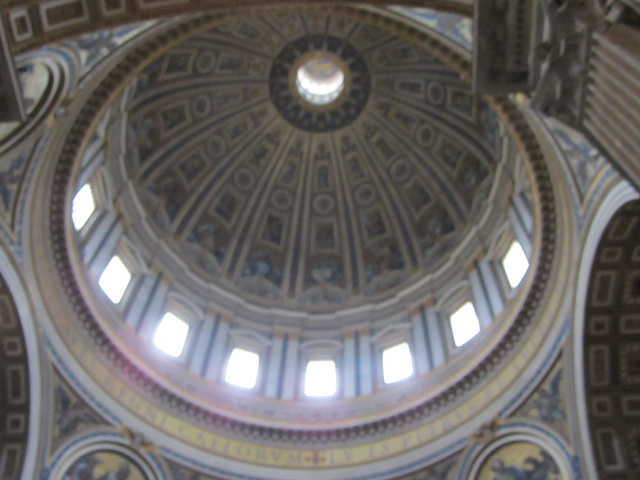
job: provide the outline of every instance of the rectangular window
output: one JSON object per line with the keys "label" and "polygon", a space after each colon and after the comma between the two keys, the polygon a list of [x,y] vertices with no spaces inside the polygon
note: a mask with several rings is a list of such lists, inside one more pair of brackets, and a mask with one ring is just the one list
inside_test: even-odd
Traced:
{"label": "rectangular window", "polygon": [[457,347],[462,346],[479,333],[480,329],[479,321],[474,308],[471,302],[467,302],[450,315],[450,322],[452,330],[454,342]]}
{"label": "rectangular window", "polygon": [[76,231],[79,231],[86,223],[94,211],[95,209],[95,203],[91,187],[89,184],[85,184],[76,194],[72,202],[72,211],[71,215],[73,224]]}
{"label": "rectangular window", "polygon": [[337,381],[336,366],[334,360],[312,360],[308,362],[305,375],[304,392],[306,396],[313,397],[327,397],[335,395],[337,390]]}
{"label": "rectangular window", "polygon": [[248,389],[254,388],[257,382],[259,367],[259,354],[239,348],[234,348],[229,358],[225,374],[225,381],[236,386]]}
{"label": "rectangular window", "polygon": [[413,365],[411,353],[408,343],[404,342],[384,350],[382,354],[383,372],[383,379],[386,384],[394,383],[407,378],[413,375]]}
{"label": "rectangular window", "polygon": [[118,304],[121,300],[131,279],[131,273],[121,260],[119,256],[114,256],[109,263],[101,275],[98,283],[101,288],[108,297],[114,304]]}
{"label": "rectangular window", "polygon": [[169,355],[178,358],[181,354],[186,340],[189,329],[189,324],[171,312],[166,312],[156,330],[153,341],[157,347]]}
{"label": "rectangular window", "polygon": [[511,288],[517,287],[526,273],[529,267],[529,262],[520,243],[516,241],[514,241],[506,254],[503,258],[502,263],[504,270]]}

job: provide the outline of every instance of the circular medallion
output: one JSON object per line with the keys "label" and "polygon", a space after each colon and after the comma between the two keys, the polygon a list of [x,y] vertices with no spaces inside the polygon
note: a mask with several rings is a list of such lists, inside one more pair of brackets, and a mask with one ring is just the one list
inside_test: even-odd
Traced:
{"label": "circular medallion", "polygon": [[214,134],[207,139],[205,143],[205,149],[207,153],[213,157],[218,158],[222,156],[226,153],[227,149],[226,141],[222,136],[218,134]]}
{"label": "circular medallion", "polygon": [[334,199],[330,195],[324,194],[319,194],[313,201],[313,205],[315,212],[321,215],[328,215],[332,213],[335,205]]}
{"label": "circular medallion", "polygon": [[203,118],[210,113],[211,109],[211,102],[208,96],[204,95],[200,95],[194,99],[192,105],[192,109],[193,113],[196,118]]}
{"label": "circular medallion", "polygon": [[215,56],[212,52],[208,51],[204,51],[196,57],[195,65],[195,69],[197,73],[202,74],[207,74],[211,72],[215,66]]}
{"label": "circular medallion", "polygon": [[400,159],[393,164],[390,170],[391,175],[394,181],[399,183],[403,183],[408,180],[411,176],[412,170],[408,162],[404,159]]}
{"label": "circular medallion", "polygon": [[285,210],[290,208],[293,204],[293,198],[292,194],[288,191],[283,189],[279,189],[274,191],[271,200],[272,204],[277,208],[281,210]]}
{"label": "circular medallion", "polygon": [[369,184],[364,184],[357,188],[355,193],[355,197],[357,202],[359,206],[366,206],[370,204],[375,198],[375,191],[373,187]]}
{"label": "circular medallion", "polygon": [[254,175],[251,170],[245,167],[237,170],[234,175],[234,182],[236,186],[242,190],[248,190],[252,189],[255,184],[255,179]]}

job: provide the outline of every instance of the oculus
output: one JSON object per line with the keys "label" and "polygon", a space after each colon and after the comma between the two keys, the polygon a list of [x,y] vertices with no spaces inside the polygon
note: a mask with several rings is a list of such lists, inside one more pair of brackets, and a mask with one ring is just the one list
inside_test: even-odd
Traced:
{"label": "oculus", "polygon": [[336,99],[344,89],[345,83],[345,73],[338,63],[325,53],[322,53],[306,61],[298,68],[296,76],[296,87],[301,96],[310,103],[318,105],[324,105],[329,103]]}
{"label": "oculus", "polygon": [[272,102],[284,119],[298,129],[309,132],[329,132],[341,129],[349,125],[360,115],[367,103],[371,88],[371,80],[368,66],[357,50],[343,39],[323,34],[314,34],[304,36],[286,45],[274,59],[269,78],[269,91]]}

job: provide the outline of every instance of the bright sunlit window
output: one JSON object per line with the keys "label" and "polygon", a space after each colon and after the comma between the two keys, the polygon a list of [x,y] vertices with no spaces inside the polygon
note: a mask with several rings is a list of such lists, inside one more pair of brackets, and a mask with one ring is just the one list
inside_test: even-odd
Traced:
{"label": "bright sunlit window", "polygon": [[121,300],[131,279],[131,273],[121,260],[119,256],[114,256],[109,263],[101,275],[99,281],[99,285],[106,295],[114,304],[118,304]]}
{"label": "bright sunlit window", "polygon": [[330,58],[325,55],[320,55],[309,60],[300,66],[297,72],[296,81],[296,85],[299,92],[307,101],[317,105],[321,105],[329,103],[337,98],[344,88],[345,78],[344,72],[341,67]]}
{"label": "bright sunlit window", "polygon": [[382,354],[383,370],[383,379],[386,384],[394,383],[407,378],[413,374],[413,364],[410,349],[408,344],[405,342],[383,350]]}
{"label": "bright sunlit window", "polygon": [[250,389],[256,386],[259,366],[259,354],[239,348],[234,348],[229,358],[225,374],[225,381],[235,386]]}
{"label": "bright sunlit window", "polygon": [[520,243],[516,241],[514,241],[507,252],[502,261],[503,267],[509,283],[512,288],[517,287],[525,275],[529,267],[529,262],[524,252]]}
{"label": "bright sunlit window", "polygon": [[95,209],[95,204],[91,187],[89,184],[85,184],[76,194],[72,202],[72,211],[71,215],[73,224],[76,231],[80,230],[85,224]]}
{"label": "bright sunlit window", "polygon": [[474,308],[471,302],[467,302],[450,316],[450,322],[452,330],[454,342],[457,347],[461,346],[467,342],[480,332],[480,327],[478,319]]}
{"label": "bright sunlit window", "polygon": [[326,397],[335,395],[337,388],[337,379],[335,362],[332,360],[312,360],[308,362],[305,375],[304,392],[306,396],[313,397]]}
{"label": "bright sunlit window", "polygon": [[160,349],[169,355],[178,358],[181,354],[188,334],[189,324],[171,312],[166,312],[156,330],[153,340],[154,344]]}

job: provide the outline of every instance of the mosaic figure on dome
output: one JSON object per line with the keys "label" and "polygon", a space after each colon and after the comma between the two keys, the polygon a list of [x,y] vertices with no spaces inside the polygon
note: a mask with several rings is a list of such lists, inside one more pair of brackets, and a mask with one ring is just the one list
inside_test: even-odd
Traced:
{"label": "mosaic figure on dome", "polygon": [[363,216],[363,224],[366,235],[369,239],[372,239],[384,235],[387,231],[383,217],[379,211],[375,211],[370,213]]}
{"label": "mosaic figure on dome", "polygon": [[384,292],[397,286],[405,280],[406,276],[404,259],[400,250],[395,242],[388,242],[372,251],[368,252],[365,269],[366,281],[367,285],[364,292],[368,295],[373,295]]}
{"label": "mosaic figure on dome", "polygon": [[423,185],[419,183],[413,183],[407,192],[407,196],[410,204],[412,208],[415,213],[419,213],[431,200],[430,196]]}
{"label": "mosaic figure on dome", "polygon": [[200,251],[201,261],[199,265],[211,273],[215,273],[218,267],[207,257],[212,256],[221,263],[225,254],[225,250],[223,245],[218,239],[218,229],[214,220],[204,218],[192,229],[187,242],[198,246]]}
{"label": "mosaic figure on dome", "polygon": [[150,27],[154,22],[147,22],[140,24],[134,24],[112,29],[101,30],[90,34],[80,36],[73,40],[67,42],[75,44],[82,62],[82,74],[86,73],[88,70],[136,34]]}
{"label": "mosaic figure on dome", "polygon": [[572,170],[575,181],[582,197],[586,196],[587,192],[598,173],[604,169],[607,165],[606,161],[603,156],[597,149],[593,147],[583,135],[561,123],[549,118],[546,122],[564,153]]}
{"label": "mosaic figure on dome", "polygon": [[268,145],[262,144],[255,148],[249,159],[249,164],[253,166],[256,170],[260,170],[263,166],[264,159],[268,156],[269,152]]}
{"label": "mosaic figure on dome", "polygon": [[324,249],[334,249],[335,247],[334,225],[330,223],[316,225],[315,234],[315,249],[321,250]]}
{"label": "mosaic figure on dome", "polygon": [[329,176],[329,170],[327,166],[320,166],[317,171],[316,180],[316,186],[317,190],[326,190],[330,189]]}
{"label": "mosaic figure on dome", "polygon": [[[498,117],[494,110],[492,110],[488,104],[484,102],[480,102],[479,107],[479,122],[482,128],[485,138],[492,147],[499,147],[496,144],[496,132],[500,132],[499,122]],[[499,152],[496,152],[497,155]]]}
{"label": "mosaic figure on dome", "polygon": [[353,181],[355,181],[365,177],[365,175],[362,170],[360,166],[359,162],[356,156],[353,156],[348,159],[347,163]]}
{"label": "mosaic figure on dome", "polygon": [[296,171],[296,162],[290,160],[285,163],[280,178],[281,183],[288,185],[294,179]]}
{"label": "mosaic figure on dome", "polygon": [[415,125],[419,122],[416,118],[412,116],[400,111],[396,111],[394,116],[395,121],[404,127],[408,132],[413,132]]}
{"label": "mosaic figure on dome", "polygon": [[228,56],[226,55],[221,58],[218,68],[220,71],[224,71],[239,72],[242,68],[243,64],[243,60],[238,57]]}
{"label": "mosaic figure on dome", "polygon": [[348,294],[345,289],[343,265],[339,259],[327,257],[314,259],[311,269],[307,271],[305,283],[305,291],[303,295],[305,302],[310,305],[326,305],[335,304],[343,302],[348,298]]}
{"label": "mosaic figure on dome", "polygon": [[86,454],[74,462],[67,470],[61,480],[148,480],[142,472],[139,467],[126,457],[116,452],[108,451],[100,451]]}
{"label": "mosaic figure on dome", "polygon": [[129,141],[132,145],[133,149],[137,149],[140,161],[144,161],[147,157],[153,153],[160,140],[160,131],[157,119],[154,115],[147,115],[141,118],[133,120],[128,131]]}
{"label": "mosaic figure on dome", "polygon": [[340,279],[342,275],[342,267],[333,259],[329,258],[325,259],[316,260],[311,270],[311,276],[313,283],[321,285],[334,282]]}
{"label": "mosaic figure on dome", "polygon": [[179,105],[167,109],[162,112],[162,116],[163,130],[166,132],[174,129],[186,121],[187,117],[184,105]]}
{"label": "mosaic figure on dome", "polygon": [[421,246],[424,254],[430,258],[433,254],[432,250],[435,245],[442,245],[443,237],[451,233],[455,230],[455,226],[449,215],[439,208],[437,208],[429,213],[424,222],[420,222],[426,225],[422,234]]}
{"label": "mosaic figure on dome", "polygon": [[178,177],[171,171],[167,171],[157,178],[150,184],[149,189],[156,197],[159,207],[163,209],[171,220],[175,217],[180,207],[185,196],[185,190]]}
{"label": "mosaic figure on dome", "polygon": [[465,92],[457,91],[451,91],[450,106],[452,109],[465,115],[468,117],[471,117],[473,113],[474,103],[473,97]]}
{"label": "mosaic figure on dome", "polygon": [[162,67],[162,58],[155,61],[145,68],[138,78],[136,82],[135,89],[135,95],[136,97],[142,94],[147,91],[153,84],[157,83],[159,78]]}
{"label": "mosaic figure on dome", "polygon": [[273,215],[269,215],[265,224],[262,237],[264,241],[265,240],[277,245],[281,244],[284,228],[284,224],[283,220],[279,217]]}
{"label": "mosaic figure on dome", "polygon": [[467,155],[461,163],[456,176],[456,180],[460,182],[466,188],[460,189],[465,197],[465,201],[470,204],[474,197],[478,186],[487,176],[487,172],[481,163],[477,158]]}
{"label": "mosaic figure on dome", "polygon": [[554,425],[557,421],[566,421],[566,414],[561,396],[561,387],[563,370],[559,370],[551,379],[545,387],[540,389],[532,399],[532,406],[534,406],[540,419],[549,424]]}
{"label": "mosaic figure on dome", "polygon": [[367,281],[370,282],[374,277],[387,274],[392,271],[397,270],[399,271],[404,269],[404,259],[396,243],[394,242],[389,242],[372,252],[375,256],[375,260],[369,262],[366,267]]}
{"label": "mosaic figure on dome", "polygon": [[6,169],[0,171],[0,196],[4,210],[9,211],[16,191],[22,178],[23,168],[25,161],[24,157],[20,155],[11,162]]}
{"label": "mosaic figure on dome", "polygon": [[544,448],[526,441],[517,441],[504,446],[486,459],[475,480],[562,480],[562,476],[555,460]]}
{"label": "mosaic figure on dome", "polygon": [[238,203],[234,196],[227,192],[220,198],[218,202],[214,208],[214,210],[221,218],[227,222],[230,222],[232,219]]}
{"label": "mosaic figure on dome", "polygon": [[179,168],[184,177],[187,182],[191,182],[203,172],[206,166],[206,162],[199,154],[195,154],[180,164]]}
{"label": "mosaic figure on dome", "polygon": [[529,477],[523,470],[516,466],[511,465],[505,466],[503,461],[497,458],[492,464],[491,468],[493,472],[495,472],[494,480],[529,480]]}
{"label": "mosaic figure on dome", "polygon": [[462,155],[462,151],[458,147],[447,141],[443,140],[438,151],[440,159],[453,171],[456,167],[458,161]]}
{"label": "mosaic figure on dome", "polygon": [[553,480],[559,472],[558,468],[553,459],[546,451],[540,449],[540,455],[541,459],[534,457],[527,457],[523,463],[527,466],[522,468],[514,465],[505,465],[501,459],[496,459],[492,462],[491,469],[495,473],[494,480]]}
{"label": "mosaic figure on dome", "polygon": [[165,72],[168,74],[173,74],[186,73],[188,69],[189,65],[190,58],[190,54],[186,53],[177,53],[170,55],[167,61]]}
{"label": "mosaic figure on dome", "polygon": [[271,280],[275,285],[280,285],[282,278],[282,273],[281,268],[277,267],[277,263],[272,261],[271,254],[268,249],[261,249],[251,253],[247,259],[243,273],[244,276],[256,276]]}

